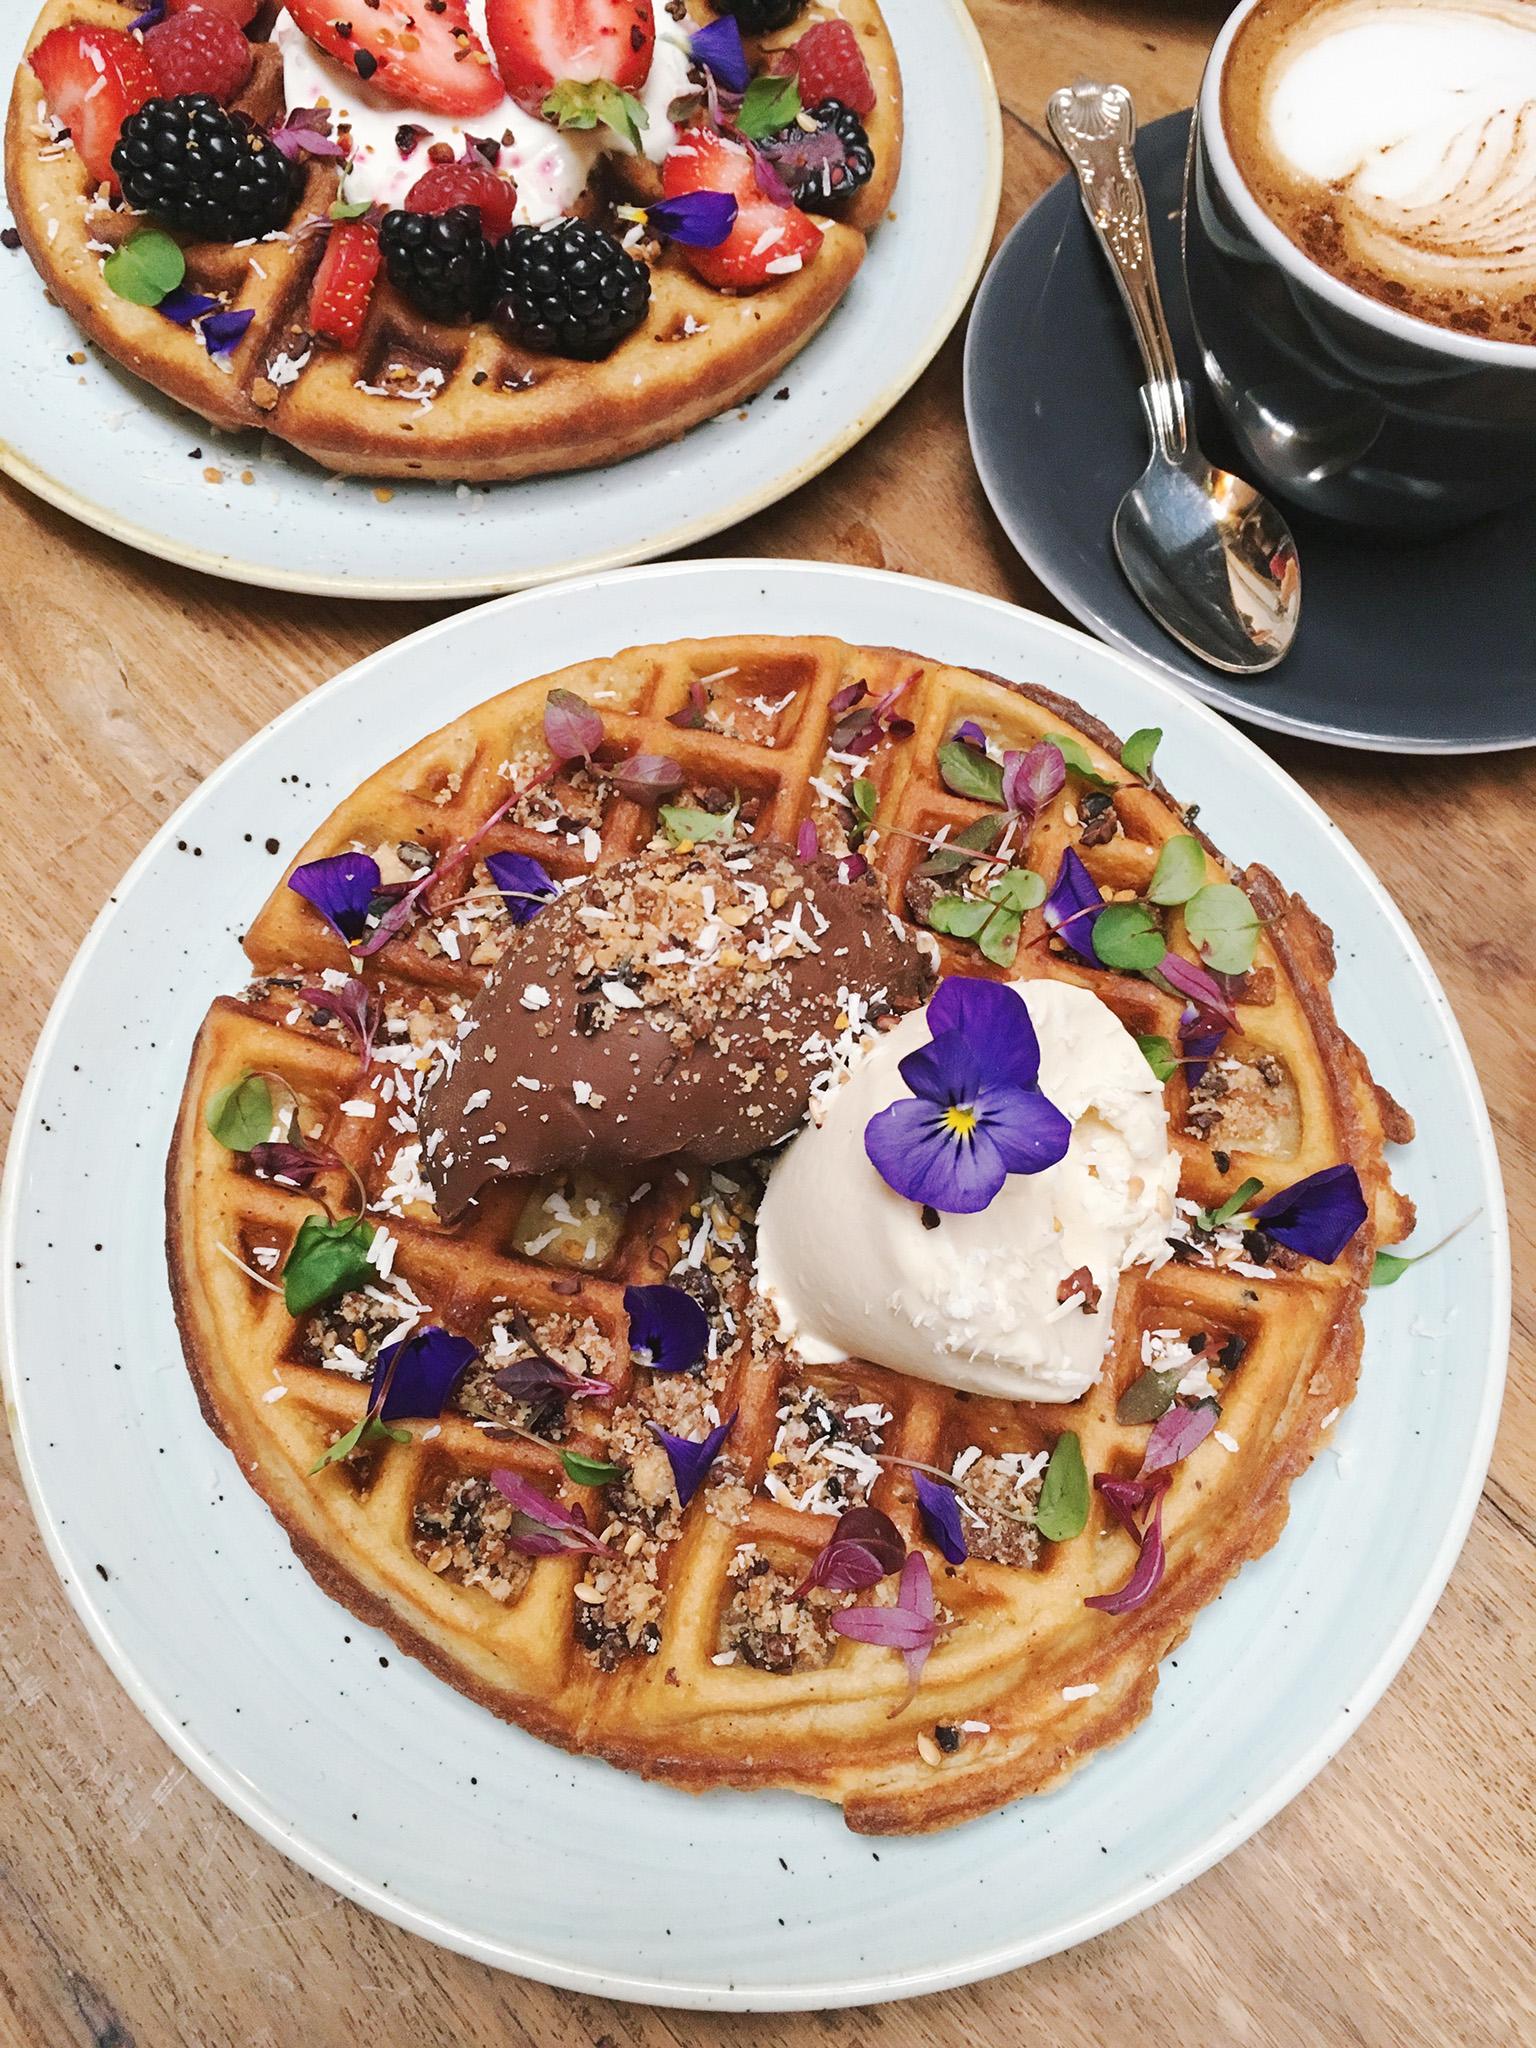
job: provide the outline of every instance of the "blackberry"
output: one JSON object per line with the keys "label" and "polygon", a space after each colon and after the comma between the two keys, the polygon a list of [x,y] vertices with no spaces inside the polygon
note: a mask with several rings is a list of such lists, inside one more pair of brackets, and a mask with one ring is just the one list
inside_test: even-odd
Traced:
{"label": "blackberry", "polygon": [[710,0],[716,14],[734,14],[743,35],[759,35],[780,30],[790,25],[802,11],[806,0]]}
{"label": "blackberry", "polygon": [[580,220],[564,219],[537,229],[517,228],[495,250],[500,286],[494,317],[503,334],[528,350],[590,361],[602,357],[644,320],[651,298],[648,268],[622,248],[613,236]]}
{"label": "blackberry", "polygon": [[111,159],[126,199],[134,208],[152,213],[170,227],[206,239],[232,242],[258,237],[285,225],[297,201],[301,175],[254,122],[206,94],[185,94],[153,98],[124,122]]}
{"label": "blackberry", "polygon": [[759,146],[771,160],[801,205],[828,204],[848,197],[870,182],[875,166],[874,153],[862,121],[854,111],[835,99],[826,99],[807,111],[806,117],[816,125],[810,131],[795,123],[766,137]]}
{"label": "blackberry", "polygon": [[380,228],[382,250],[390,282],[415,306],[430,317],[452,323],[481,318],[489,308],[493,288],[491,248],[483,232],[479,207],[461,204],[437,215],[399,210],[388,212]]}

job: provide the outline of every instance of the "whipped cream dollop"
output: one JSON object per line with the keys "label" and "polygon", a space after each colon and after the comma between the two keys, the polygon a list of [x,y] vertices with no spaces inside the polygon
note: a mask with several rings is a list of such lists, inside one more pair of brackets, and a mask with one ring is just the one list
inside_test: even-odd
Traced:
{"label": "whipped cream dollop", "polygon": [[[1169,1144],[1163,1093],[1135,1040],[1097,995],[1062,982],[1018,982],[1042,1048],[1039,1087],[1073,1124],[1070,1146],[1061,1162],[1035,1175],[1011,1175],[986,1209],[971,1215],[947,1214],[927,1229],[920,1208],[888,1187],[865,1154],[864,1128],[877,1112],[909,1096],[898,1063],[932,1038],[925,1008],[914,1012],[863,1051],[845,1083],[820,1104],[820,1119],[797,1135],[771,1172],[758,1223],[758,1281],[790,1346],[810,1365],[858,1358],[950,1387],[1017,1400],[1074,1401],[1096,1381],[1111,1334],[1119,1275],[1131,1265],[1163,1263],[1174,1217],[1180,1160]],[[1078,1295],[1058,1301],[1061,1284],[1086,1266],[1101,1296],[1092,1314]]]}
{"label": "whipped cream dollop", "polygon": [[1265,110],[1266,141],[1276,160],[1299,180],[1338,191],[1363,256],[1384,274],[1427,289],[1508,293],[1536,283],[1536,9],[1523,0],[1344,1],[1310,17],[1270,70]]}
{"label": "whipped cream dollop", "polygon": [[[286,111],[323,105],[332,109],[333,126],[351,129],[352,158],[341,188],[346,202],[398,207],[429,165],[431,144],[442,141],[462,156],[468,136],[502,143],[496,168],[511,175],[517,188],[516,222],[536,226],[570,213],[588,184],[598,157],[607,152],[629,154],[629,144],[606,130],[565,132],[527,112],[509,97],[487,112],[461,117],[414,109],[383,95],[313,44],[285,8],[278,16],[271,36],[282,57]],[[661,0],[652,0],[657,33],[651,70],[639,97],[648,115],[642,136],[645,157],[659,164],[676,143],[678,130],[668,114],[672,104],[690,93],[689,23],[674,20]],[[401,157],[396,134],[407,123],[427,132],[408,158]],[[485,0],[468,0],[469,22],[487,49]]]}

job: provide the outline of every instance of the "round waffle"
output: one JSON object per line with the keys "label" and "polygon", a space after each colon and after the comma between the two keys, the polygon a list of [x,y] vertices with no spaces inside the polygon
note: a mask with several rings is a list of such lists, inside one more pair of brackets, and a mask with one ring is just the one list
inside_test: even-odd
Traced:
{"label": "round waffle", "polygon": [[[936,1829],[1050,1784],[1149,1712],[1161,1660],[1241,1564],[1280,1535],[1291,1485],[1354,1390],[1372,1255],[1412,1225],[1383,1153],[1412,1129],[1332,1018],[1328,930],[1265,869],[1235,874],[1266,922],[1256,962],[1239,987],[1223,1091],[1192,1094],[1181,1072],[1165,1088],[1183,1199],[1212,1208],[1254,1174],[1272,1191],[1342,1161],[1358,1170],[1370,1218],[1334,1265],[1213,1245],[1123,1277],[1102,1381],[1072,1406],[1035,1406],[953,1393],[857,1362],[812,1372],[781,1350],[753,1293],[753,1169],[664,1165],[498,1183],[460,1225],[444,1227],[423,1188],[414,1114],[424,1079],[508,936],[500,901],[446,862],[421,917],[361,965],[388,1017],[368,1075],[347,1033],[305,989],[351,968],[341,941],[294,891],[280,885],[244,939],[258,980],[212,1006],[194,1052],[168,1168],[168,1257],[182,1338],[203,1410],[324,1588],[467,1694],[550,1741],[687,1788],[780,1786],[841,1802],[850,1827],[877,1833]],[[1059,696],[885,649],[746,636],[632,650],[514,688],[434,734],[357,788],[302,850],[302,863],[358,846],[403,878],[464,841],[548,763],[541,716],[555,686],[590,699],[625,752],[667,753],[686,769],[689,802],[739,792],[742,834],[793,844],[805,817],[838,852],[855,772],[879,790],[868,853],[892,913],[910,922],[926,847],[986,815],[942,785],[936,748],[967,718],[1015,749],[1065,732],[1115,789],[1107,807],[1074,774],[1014,854],[1048,876],[1072,845],[1105,891],[1145,889],[1162,843],[1190,825],[1165,787],[1125,772],[1115,737]],[[1083,1604],[1126,1580],[1134,1547],[1096,1495],[1081,1537],[1044,1544],[1018,1518],[957,1568],[927,1550],[945,1628],[913,1698],[892,1652],[830,1634],[826,1613],[848,1595],[793,1593],[845,1506],[866,1500],[926,1548],[907,1468],[855,1455],[830,1488],[806,1446],[831,1439],[945,1469],[974,1445],[992,1466],[1078,1432],[1089,1472],[1135,1472],[1147,1430],[1115,1419],[1153,1331],[1164,1357],[1221,1355],[1221,1429],[1175,1469],[1166,1504],[1167,1575],[1143,1607],[1114,1617]],[[300,1127],[353,1168],[393,1243],[393,1273],[375,1289],[295,1321],[271,1281],[315,1199],[258,1177],[208,1132],[213,1093],[252,1070],[276,1077],[298,1102]],[[368,1366],[412,1301],[481,1352],[438,1423],[311,1471],[364,1412]],[[530,853],[563,880],[649,847],[656,818],[579,767],[521,797],[476,849]],[[711,1309],[715,1356],[694,1374],[660,1375],[630,1360],[622,1291],[691,1271]],[[585,1511],[618,1559],[518,1556],[489,1472],[503,1466]],[[1177,1036],[1179,1006],[1145,979],[1083,967],[1049,941],[1037,911],[1026,914],[1014,972],[1089,986],[1133,1031]],[[647,1421],[699,1436],[710,1409],[739,1415],[725,1455],[687,1509],[637,1496]],[[531,1340],[570,1369],[605,1377],[611,1397],[510,1403],[488,1375]],[[838,693],[857,680],[878,694],[899,684],[911,732],[887,732],[857,767],[829,746]],[[565,1478],[561,1450],[610,1462],[631,1477],[586,1489]],[[991,972],[972,945],[943,941],[944,971]],[[319,1185],[343,1209],[350,1182],[337,1172]]]}
{"label": "round waffle", "polygon": [[[856,29],[880,98],[866,125],[876,154],[876,176],[824,228],[821,248],[803,270],[736,295],[705,284],[670,245],[656,257],[648,318],[604,360],[588,364],[529,352],[504,338],[487,321],[458,327],[427,319],[380,276],[361,339],[353,350],[313,342],[303,323],[325,237],[297,232],[305,221],[326,219],[340,187],[335,165],[311,159],[289,227],[253,246],[184,242],[188,288],[255,313],[242,341],[216,360],[189,331],[112,293],[102,278],[103,259],[144,222],[133,210],[99,201],[77,153],[52,139],[38,79],[24,62],[13,87],[6,137],[6,185],[18,232],[49,291],[106,354],[218,427],[267,430],[338,473],[490,482],[607,464],[670,440],[762,389],[804,346],[842,298],[863,261],[869,234],[888,210],[900,168],[903,132],[900,66],[875,0],[844,0],[835,10],[813,0],[791,30],[748,41],[752,56],[792,43],[818,20],[836,13]],[[53,29],[73,22],[123,29],[142,11],[132,0],[48,0],[27,44],[31,50]],[[257,39],[251,82],[233,105],[263,123],[283,118],[282,64],[275,46]],[[610,156],[597,179],[615,200],[654,198],[659,190],[650,166]],[[700,23],[716,18],[702,0],[687,0]]]}

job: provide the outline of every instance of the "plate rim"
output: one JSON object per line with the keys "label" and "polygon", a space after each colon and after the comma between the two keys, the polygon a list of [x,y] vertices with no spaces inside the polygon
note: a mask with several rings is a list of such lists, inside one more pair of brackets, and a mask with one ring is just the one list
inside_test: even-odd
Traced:
{"label": "plate rim", "polygon": [[[978,287],[967,328],[963,364],[963,400],[967,436],[978,481],[1011,547],[1044,587],[1086,629],[1119,652],[1152,668],[1158,675],[1234,720],[1265,730],[1351,750],[1432,758],[1458,758],[1536,748],[1536,728],[1527,736],[1488,740],[1461,736],[1446,740],[1391,736],[1346,725],[1324,726],[1264,707],[1262,681],[1253,685],[1254,696],[1239,698],[1233,686],[1180,664],[1198,659],[1151,641],[1141,643],[1110,619],[1063,571],[1043,560],[1035,537],[1043,523],[1034,519],[1027,528],[1014,514],[978,425],[981,337],[987,306],[1014,246],[1047,203],[1065,203],[1071,211],[1070,172],[1066,172],[1034,200],[1009,230]],[[1195,109],[1179,108],[1139,127],[1139,138],[1180,123],[1186,133]]]}
{"label": "plate rim", "polygon": [[[493,597],[644,563],[704,541],[792,496],[863,440],[896,407],[929,368],[961,321],[987,265],[1001,204],[1005,163],[1002,109],[989,54],[965,0],[943,0],[973,69],[981,105],[986,170],[971,241],[954,290],[902,369],[845,426],[809,455],[727,504],[625,545],[597,549],[583,557],[505,574],[490,573],[463,578],[349,577],[341,573],[273,568],[176,541],[93,500],[53,476],[8,441],[0,440],[0,470],[36,497],[107,538],[168,563],[242,585],[293,594],[394,602],[459,601]],[[205,424],[195,412],[179,407],[190,423]],[[522,482],[559,482],[560,473]],[[515,482],[489,487],[513,490]],[[623,464],[598,465],[617,471]]]}
{"label": "plate rim", "polygon": [[[1489,1229],[1491,1350],[1469,1457],[1429,1569],[1376,1662],[1355,1692],[1335,1707],[1293,1767],[1255,1793],[1183,1859],[1117,1891],[1113,1898],[1037,1935],[900,1976],[859,1977],[795,1986],[664,1979],[577,1966],[485,1941],[345,1867],[259,1796],[161,1702],[141,1676],[72,1560],[45,1505],[15,1371],[22,1189],[35,1139],[35,1111],[74,995],[138,877],[186,832],[182,822],[254,753],[308,713],[320,690],[301,696],[224,759],[157,830],[107,897],[63,977],[27,1066],[0,1197],[0,1377],[7,1381],[6,1416],[27,1502],[73,1609],[114,1676],[157,1734],[212,1793],[276,1849],[355,1903],[401,1927],[478,1961],[567,1990],[672,2009],[778,2011],[873,2005],[962,1986],[1042,1960],[1122,1923],[1175,1892],[1245,1842],[1308,1784],[1375,1707],[1427,1625],[1465,1543],[1491,1458],[1507,1371],[1512,1286],[1506,1200],[1486,1102],[1455,1013],[1415,933],[1363,856],[1309,794],[1248,735],[1138,661],[1075,628],[997,598],[894,572],[772,557],[643,565],[559,585],[561,599],[598,584],[636,586],[730,575],[745,581],[783,576],[878,584],[888,589],[1030,621],[1030,629],[1092,649],[1165,699],[1167,713],[1210,722],[1310,813],[1371,898],[1420,985],[1444,1038],[1444,1047],[1478,1109],[1472,1132]],[[434,636],[452,636],[465,613],[430,624],[347,667],[321,687],[362,689],[374,667]],[[482,610],[508,612],[552,598],[550,589],[504,594]]]}

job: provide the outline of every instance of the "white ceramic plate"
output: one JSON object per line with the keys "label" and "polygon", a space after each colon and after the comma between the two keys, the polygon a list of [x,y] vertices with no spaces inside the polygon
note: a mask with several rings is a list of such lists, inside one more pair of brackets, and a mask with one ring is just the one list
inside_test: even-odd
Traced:
{"label": "white ceramic plate", "polygon": [[[463,614],[381,653],[296,705],[211,777],[136,862],[82,949],[46,1026],[18,1117],[0,1227],[14,1431],[25,1482],[70,1596],[113,1668],[166,1741],[233,1809],[312,1872],[396,1922],[493,1964],[597,1994],[669,2004],[778,2009],[865,2002],[929,1991],[1031,1961],[1126,1918],[1223,1856],[1297,1792],[1360,1722],[1422,1629],[1463,1540],[1489,1456],[1507,1349],[1509,1282],[1502,1194],[1486,1113],[1457,1027],[1414,937],[1346,840],[1252,743],[1185,694],[1083,635],[999,603],[904,576],[777,562],[662,566],[558,586]],[[848,1835],[834,1809],[777,1794],[689,1797],[556,1752],[492,1719],[331,1603],[293,1560],[278,1528],[201,1421],[174,1329],[162,1254],[162,1163],[190,1044],[209,999],[243,979],[236,937],[301,839],[367,772],[494,689],[636,641],[758,629],[900,645],[1067,692],[1119,730],[1164,726],[1159,766],[1231,856],[1269,861],[1337,927],[1340,1016],[1421,1126],[1397,1170],[1422,1207],[1421,1243],[1475,1214],[1454,1244],[1372,1301],[1362,1390],[1318,1464],[1298,1485],[1285,1538],[1198,1621],[1145,1726],[1058,1790],[942,1837],[879,1842]]]}
{"label": "white ceramic plate", "polygon": [[[121,541],[183,565],[262,587],[364,598],[450,599],[480,596],[656,557],[704,539],[772,504],[812,478],[871,430],[918,379],[959,319],[987,257],[1002,185],[1001,119],[987,58],[962,0],[881,0],[905,75],[906,146],[894,213],[875,234],[865,266],[829,323],[771,387],[791,394],[779,404],[769,395],[702,425],[679,442],[606,469],[487,488],[401,481],[380,504],[374,479],[336,479],[266,435],[218,433],[89,347],[83,366],[67,360],[85,346],[73,322],[47,299],[24,254],[0,252],[0,356],[0,468],[52,504]],[[31,0],[7,0],[0,12],[0,81],[9,81],[37,11]]]}

